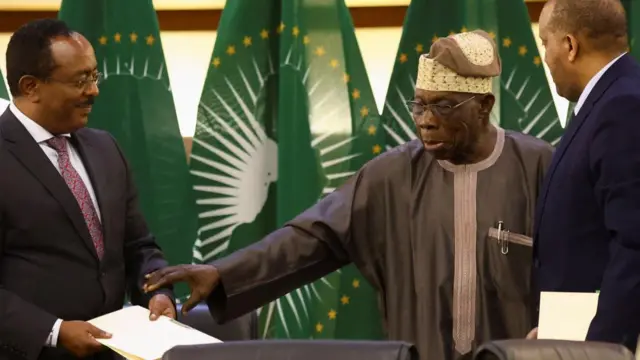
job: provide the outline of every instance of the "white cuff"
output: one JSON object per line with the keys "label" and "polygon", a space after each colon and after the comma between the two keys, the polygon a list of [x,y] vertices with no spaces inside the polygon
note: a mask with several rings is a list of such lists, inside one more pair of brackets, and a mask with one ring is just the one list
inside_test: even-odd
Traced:
{"label": "white cuff", "polygon": [[53,327],[49,337],[46,345],[50,347],[57,347],[57,344],[60,328],[62,321],[61,319],[57,319]]}

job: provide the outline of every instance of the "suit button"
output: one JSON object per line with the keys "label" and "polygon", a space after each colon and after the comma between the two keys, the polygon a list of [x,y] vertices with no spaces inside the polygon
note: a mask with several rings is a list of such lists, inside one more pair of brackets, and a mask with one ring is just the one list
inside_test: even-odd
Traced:
{"label": "suit button", "polygon": [[540,263],[539,259],[535,258],[537,259],[534,259],[534,266],[535,268],[539,268],[540,267]]}

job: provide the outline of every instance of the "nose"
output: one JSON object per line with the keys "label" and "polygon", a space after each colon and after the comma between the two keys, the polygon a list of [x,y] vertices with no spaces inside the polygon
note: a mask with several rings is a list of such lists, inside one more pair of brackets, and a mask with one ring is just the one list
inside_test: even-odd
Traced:
{"label": "nose", "polygon": [[86,96],[94,96],[92,97],[98,96],[99,92],[99,90],[98,85],[94,82],[90,82],[85,89],[84,94]]}
{"label": "nose", "polygon": [[429,111],[425,111],[422,115],[416,118],[416,122],[419,128],[423,130],[433,131],[438,130],[440,126],[437,118]]}

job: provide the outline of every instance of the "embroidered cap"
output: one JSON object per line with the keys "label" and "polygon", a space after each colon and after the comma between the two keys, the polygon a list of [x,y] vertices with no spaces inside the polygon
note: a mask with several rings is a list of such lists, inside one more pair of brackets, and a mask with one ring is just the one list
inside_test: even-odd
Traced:
{"label": "embroidered cap", "polygon": [[432,45],[429,53],[420,56],[416,85],[416,88],[431,91],[443,91],[473,93],[488,93],[492,91],[492,84],[493,78],[501,74],[501,62],[496,45],[489,35],[484,30],[474,30],[474,31],[456,34],[436,40]]}

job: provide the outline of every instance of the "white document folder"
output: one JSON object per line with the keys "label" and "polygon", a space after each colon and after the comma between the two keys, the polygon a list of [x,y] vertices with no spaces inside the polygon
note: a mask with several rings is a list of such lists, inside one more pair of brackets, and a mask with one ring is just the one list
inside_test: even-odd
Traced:
{"label": "white document folder", "polygon": [[567,340],[584,341],[586,337],[590,324],[596,313],[599,293],[552,292],[541,292],[539,314],[538,335],[538,339],[546,339]]}
{"label": "white document folder", "polygon": [[96,339],[101,343],[126,358],[132,360],[153,360],[160,359],[165,352],[178,345],[190,345],[220,343],[221,341],[217,339],[167,317],[163,316],[154,321],[149,320],[150,313],[148,309],[138,306],[130,306],[88,321],[100,329],[112,334],[112,339]]}

